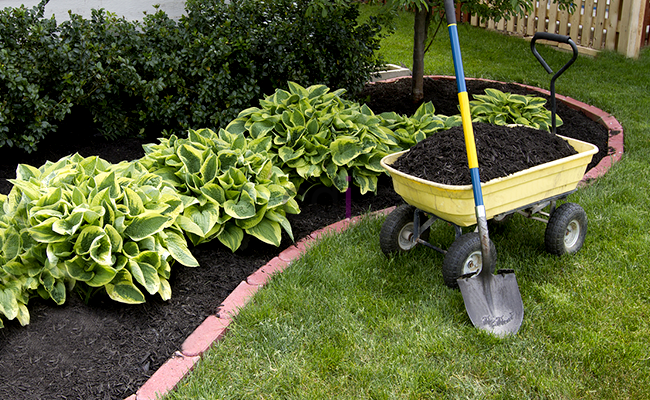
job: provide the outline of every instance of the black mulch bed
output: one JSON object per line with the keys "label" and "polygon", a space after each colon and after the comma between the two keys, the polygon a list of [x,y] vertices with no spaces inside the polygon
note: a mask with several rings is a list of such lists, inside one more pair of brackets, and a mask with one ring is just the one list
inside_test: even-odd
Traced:
{"label": "black mulch bed", "polygon": [[[143,305],[123,305],[99,296],[86,305],[74,293],[70,293],[64,306],[35,299],[30,302],[31,323],[23,328],[15,321],[5,321],[5,328],[0,330],[0,399],[116,399],[121,400],[132,394],[177,350],[188,335],[208,316],[214,313],[221,302],[240,282],[292,243],[286,237],[280,249],[253,240],[246,250],[233,253],[216,242],[204,244],[192,249],[201,266],[196,268],[174,266],[172,276],[172,299],[166,303],[153,296]],[[77,151],[84,156],[97,155],[111,162],[140,158],[143,154],[141,144],[155,140],[130,139],[117,142],[108,142],[89,131],[87,125],[76,127],[72,118],[68,127],[59,132],[78,132],[43,144],[38,154],[23,155],[15,151],[0,151],[0,193],[8,193],[11,187],[4,178],[14,178],[17,162],[40,166],[47,160],[55,160]],[[345,218],[345,197],[340,195],[337,202],[321,204],[302,204],[302,214],[290,217],[296,239],[302,238],[315,230]],[[364,96],[371,96],[370,107],[377,113],[392,110],[410,114],[418,106],[410,104],[407,95],[411,81],[407,79],[393,84],[370,85]],[[571,134],[560,128],[558,133],[592,142],[607,152],[607,131],[580,113],[559,106],[558,110]],[[380,180],[378,196],[353,194],[353,216],[402,203],[402,199],[393,192],[390,179],[385,177]],[[456,114],[456,87],[453,81],[427,81],[426,94],[434,103],[437,113]],[[467,87],[470,94],[481,92],[480,88],[493,87],[513,93],[521,87],[470,82]]]}

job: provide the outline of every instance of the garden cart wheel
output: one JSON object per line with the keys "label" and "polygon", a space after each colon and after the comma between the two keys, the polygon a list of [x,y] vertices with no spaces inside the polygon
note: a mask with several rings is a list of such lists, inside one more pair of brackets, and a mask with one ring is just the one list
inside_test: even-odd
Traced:
{"label": "garden cart wheel", "polygon": [[[478,232],[472,232],[463,235],[456,239],[447,251],[443,261],[442,270],[444,282],[449,288],[458,288],[457,280],[461,277],[475,275],[480,273],[483,267],[481,247],[481,239]],[[492,257],[492,262],[490,268],[490,273],[493,273],[496,265],[496,248],[490,239],[489,244]]]}
{"label": "garden cart wheel", "polygon": [[575,203],[564,203],[553,212],[548,222],[545,233],[545,245],[547,252],[560,256],[564,254],[573,254],[580,250],[584,242],[587,231],[587,216],[583,208],[579,205]]}
{"label": "garden cart wheel", "polygon": [[[414,235],[414,215],[416,208],[410,205],[401,205],[392,211],[387,217],[381,228],[380,235],[380,246],[382,251],[388,256],[401,252],[406,252],[413,248],[417,243],[417,239]],[[427,242],[429,235],[429,228],[423,232],[419,232],[419,238]]]}

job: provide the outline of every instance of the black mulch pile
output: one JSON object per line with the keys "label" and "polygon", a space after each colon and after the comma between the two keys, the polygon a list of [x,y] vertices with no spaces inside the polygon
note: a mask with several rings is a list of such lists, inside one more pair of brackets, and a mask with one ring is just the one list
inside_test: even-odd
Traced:
{"label": "black mulch pile", "polygon": [[[564,140],[548,132],[526,127],[510,127],[493,125],[485,123],[475,123],[473,127],[481,182],[486,182],[493,179],[507,176],[519,171],[578,153]],[[409,175],[430,181],[450,185],[467,185],[471,184],[465,145],[463,127],[455,127],[448,130],[440,132],[418,143],[394,162],[392,167]]]}
{"label": "black mulch pile", "polygon": [[[560,101],[556,101],[557,114],[563,119],[563,125],[557,127],[557,134],[595,144],[599,151],[593,158],[586,170],[592,169],[604,157],[612,151],[608,145],[608,130],[603,125],[595,123],[581,112],[570,107]],[[377,114],[388,111],[394,111],[401,114],[412,115],[420,104],[413,104],[410,98],[411,78],[405,78],[395,82],[367,85],[365,90],[358,96],[362,99],[370,99],[365,103]],[[424,87],[425,101],[430,101],[434,104],[436,114],[451,115],[459,114],[457,88],[454,80],[425,78]],[[533,95],[547,99],[546,107],[551,110],[550,97],[537,91],[532,91],[520,85],[509,83],[502,83],[478,80],[466,80],[466,87],[470,101],[475,94],[484,94],[486,88],[494,88],[506,93],[512,93],[526,95]]]}
{"label": "black mulch pile", "polygon": [[[75,293],[70,293],[63,307],[37,299],[30,300],[31,323],[23,328],[15,321],[5,321],[5,328],[0,330],[0,399],[84,399],[123,399],[134,393],[181,345],[184,340],[208,315],[213,314],[221,302],[244,279],[292,243],[286,237],[279,249],[253,240],[246,250],[232,253],[216,241],[191,249],[202,266],[195,268],[174,266],[171,279],[172,297],[167,303],[154,296],[141,305],[126,305],[114,302],[100,294],[85,305]],[[141,140],[131,139],[108,143],[94,132],[90,123],[80,123],[79,116],[73,114],[60,128],[61,135],[42,144],[38,153],[26,155],[16,151],[0,150],[0,193],[8,193],[11,186],[5,179],[15,177],[16,164],[20,162],[40,167],[46,160],[54,161],[75,151],[84,156],[97,155],[111,162],[140,158],[143,154],[141,145],[156,139]],[[290,218],[296,240],[320,228],[345,218],[345,196],[332,196],[322,204],[307,202],[301,206],[302,213]],[[371,96],[370,107],[377,113],[393,110],[411,114],[417,106],[410,104],[407,93],[410,87],[410,79],[391,84],[370,85],[364,96]],[[357,215],[399,204],[403,201],[392,190],[390,178],[385,177],[380,180],[377,196],[353,194],[352,214]],[[565,111],[560,106],[559,113],[574,134],[607,150],[607,131],[602,138],[600,126],[580,113]],[[456,114],[456,87],[453,81],[434,82],[427,79],[426,100],[433,100],[438,113]],[[520,88],[483,83],[482,87],[495,87],[503,91],[511,91]],[[469,84],[469,94],[481,92]]]}

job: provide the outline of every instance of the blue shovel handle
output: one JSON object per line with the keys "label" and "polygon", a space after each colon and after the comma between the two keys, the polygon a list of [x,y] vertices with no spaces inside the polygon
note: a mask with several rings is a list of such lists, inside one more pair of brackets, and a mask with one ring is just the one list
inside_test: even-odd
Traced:
{"label": "blue shovel handle", "polygon": [[[486,215],[481,186],[477,154],[473,130],[468,96],[465,81],[455,16],[454,0],[445,0],[444,3],[450,39],[457,84],[459,102],[469,168],[474,198],[477,223],[481,242],[483,266],[492,266],[492,256],[489,249],[489,239]],[[481,270],[486,272],[491,268],[484,268]]]}

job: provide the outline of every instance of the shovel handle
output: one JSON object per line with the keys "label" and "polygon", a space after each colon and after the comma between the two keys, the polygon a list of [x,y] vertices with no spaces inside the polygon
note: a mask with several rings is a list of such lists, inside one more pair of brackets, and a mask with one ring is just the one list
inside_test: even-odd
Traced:
{"label": "shovel handle", "polygon": [[481,241],[481,250],[484,267],[480,273],[491,274],[492,268],[487,268],[484,266],[492,266],[494,258],[491,253],[486,214],[483,198],[479,171],[479,167],[476,147],[473,129],[468,94],[466,88],[465,79],[456,22],[454,0],[444,0],[444,4],[456,77],[459,103],[469,169],[472,186],[477,224],[478,229]]}

